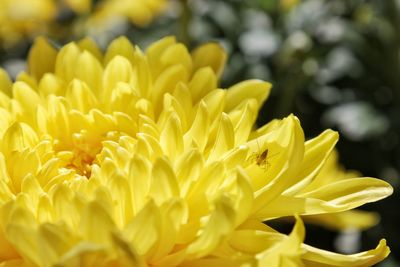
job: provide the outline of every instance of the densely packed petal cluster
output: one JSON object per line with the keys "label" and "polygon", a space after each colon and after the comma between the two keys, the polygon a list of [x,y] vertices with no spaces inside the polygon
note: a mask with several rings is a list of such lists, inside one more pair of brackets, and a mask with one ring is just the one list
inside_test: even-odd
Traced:
{"label": "densely packed petal cluster", "polygon": [[[270,83],[251,79],[224,90],[217,87],[226,58],[224,51],[215,43],[206,44],[190,52],[171,36],[152,44],[144,53],[123,37],[112,42],[104,54],[88,39],[66,45],[58,51],[44,39],[38,39],[31,50],[28,60],[29,72],[20,74],[15,83],[11,82],[4,71],[0,71],[0,152],[0,259],[3,266],[302,266],[370,266],[384,259],[390,252],[383,239],[374,250],[352,255],[342,255],[304,245],[305,230],[300,216],[313,216],[343,212],[390,195],[393,189],[385,182],[372,178],[324,179],[324,173],[332,177],[326,165],[338,138],[337,133],[329,130],[306,142],[298,119],[292,115],[281,120],[275,120],[257,130],[253,128],[260,107],[270,92]],[[290,236],[280,233],[267,225],[269,220],[294,215],[296,223]]]}
{"label": "densely packed petal cluster", "polygon": [[[127,20],[136,25],[143,26],[149,23],[159,14],[164,10],[167,2],[166,0],[102,0],[98,1],[92,0],[2,0],[0,3],[0,43],[4,46],[8,46],[12,45],[22,38],[27,38],[35,36],[45,33],[52,36],[57,36],[66,32],[67,30],[70,35],[74,30],[76,35],[91,33],[98,33],[113,26],[116,21]],[[70,24],[67,23],[57,24],[57,19],[64,16],[71,11],[76,15]],[[64,24],[69,25],[64,29]]]}

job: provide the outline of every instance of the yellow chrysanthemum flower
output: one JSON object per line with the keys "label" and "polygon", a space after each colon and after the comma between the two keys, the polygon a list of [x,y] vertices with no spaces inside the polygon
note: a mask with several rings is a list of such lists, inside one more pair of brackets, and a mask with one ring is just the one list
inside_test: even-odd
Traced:
{"label": "yellow chrysanthemum flower", "polygon": [[[51,36],[58,36],[66,32],[73,33],[77,35],[90,33],[97,34],[113,26],[115,21],[128,20],[135,25],[144,26],[150,22],[166,8],[167,0],[103,0],[99,1],[87,0],[2,0],[0,3],[0,43],[4,46],[11,45],[23,38],[29,38],[45,33]],[[57,16],[69,9],[79,15],[69,24],[62,25],[57,23]]]}
{"label": "yellow chrysanthemum flower", "polygon": [[[298,119],[293,116],[274,121],[254,131],[253,127],[259,108],[268,96],[271,84],[257,80],[244,81],[226,90],[218,89],[218,82],[227,56],[218,44],[208,43],[189,53],[185,46],[168,37],[151,45],[145,53],[122,37],[115,40],[103,55],[90,39],[66,45],[58,51],[42,39],[38,39],[30,52],[28,73],[22,73],[13,85],[4,71],[0,72],[0,111],[2,119],[0,123],[0,173],[0,266],[296,266],[370,266],[384,259],[390,252],[383,239],[374,250],[352,255],[343,255],[322,250],[303,244],[305,229],[299,215],[329,214],[353,209],[365,203],[379,200],[391,194],[393,189],[383,181],[371,178],[354,178],[330,181],[316,188],[309,189],[324,166],[338,138],[337,133],[329,130],[306,142]],[[296,223],[290,235],[281,234],[262,222],[284,216],[296,216]]]}

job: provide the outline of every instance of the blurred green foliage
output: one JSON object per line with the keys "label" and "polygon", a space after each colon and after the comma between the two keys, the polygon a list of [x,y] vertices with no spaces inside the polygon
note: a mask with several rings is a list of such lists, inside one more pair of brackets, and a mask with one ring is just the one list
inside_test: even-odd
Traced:
{"label": "blurred green foliage", "polygon": [[[398,191],[399,187],[400,150],[400,0],[306,0],[302,1],[274,0],[231,0],[227,1],[213,0],[171,1],[168,13],[146,28],[136,28],[131,25],[93,37],[104,45],[117,35],[125,34],[142,47],[163,36],[174,34],[191,47],[213,40],[220,42],[230,55],[221,86],[226,87],[247,78],[256,78],[268,80],[274,85],[271,97],[261,111],[260,124],[294,113],[300,118],[307,136],[315,136],[327,127],[337,129],[341,134],[341,140],[338,145],[342,161],[346,167],[359,170],[365,175],[379,177],[388,180]],[[393,252],[392,257],[381,266],[395,266],[400,256],[399,246],[400,242],[400,210],[395,207],[400,201],[400,196],[396,193],[392,197],[369,207],[380,210],[382,221],[379,226],[366,232],[362,238],[363,249],[372,248],[380,236],[386,236]],[[29,42],[20,44],[10,51],[0,51],[1,64],[10,69],[23,67],[22,62],[14,59],[25,58]],[[310,229],[316,233],[309,241],[319,245],[334,238],[334,233],[322,234],[320,229]]]}

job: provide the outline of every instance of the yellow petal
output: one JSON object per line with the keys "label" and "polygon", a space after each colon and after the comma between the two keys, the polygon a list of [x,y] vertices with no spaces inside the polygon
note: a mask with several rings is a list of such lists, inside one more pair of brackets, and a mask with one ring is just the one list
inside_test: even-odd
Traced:
{"label": "yellow petal", "polygon": [[237,84],[231,87],[227,90],[225,111],[229,112],[237,106],[242,103],[247,99],[251,99],[252,98],[257,99],[259,109],[267,98],[270,92],[272,85],[269,83],[259,80],[249,80]]}
{"label": "yellow petal", "polygon": [[103,206],[103,203],[100,203],[93,201],[86,206],[82,215],[81,225],[80,232],[84,236],[86,240],[102,244],[108,244],[111,240],[111,232],[115,230],[115,225],[110,215]]}
{"label": "yellow petal", "polygon": [[42,37],[38,37],[35,41],[30,50],[28,57],[28,69],[29,73],[33,75],[33,76],[38,82],[42,77],[46,73],[54,72],[55,62],[56,62],[57,50],[50,44],[46,38]]}
{"label": "yellow petal", "polygon": [[296,213],[303,215],[308,215],[339,212],[349,210],[370,202],[373,202],[388,196],[392,193],[392,188],[385,182],[378,179],[368,178],[356,178],[352,179],[344,180],[347,183],[342,183],[338,182],[330,184],[322,189],[329,191],[324,191],[324,195],[316,190],[314,196],[312,194],[296,197],[281,195],[269,203],[258,214],[259,218],[268,219],[278,217],[289,216]]}
{"label": "yellow petal", "polygon": [[181,188],[181,192],[182,196],[185,196],[193,183],[198,179],[201,173],[204,161],[200,152],[196,149],[192,149],[187,152],[180,157],[177,161],[176,165],[177,171],[177,179],[179,183],[179,187]]}
{"label": "yellow petal", "polygon": [[92,109],[96,108],[97,104],[97,100],[95,95],[91,89],[83,82],[80,80],[73,80],[68,87],[67,91],[66,92],[66,97],[71,104],[72,108],[76,109],[84,113],[87,113]]}
{"label": "yellow petal", "polygon": [[197,48],[192,54],[194,65],[194,69],[196,70],[201,68],[210,66],[213,70],[215,74],[219,77],[222,75],[223,69],[225,65],[227,56],[225,50],[219,44],[215,43],[208,43]]}
{"label": "yellow petal", "polygon": [[121,56],[127,59],[131,62],[132,66],[134,63],[134,55],[135,49],[129,40],[124,36],[122,36],[112,41],[110,45],[108,47],[104,57],[104,65],[108,65],[108,64],[113,58],[117,56]]}
{"label": "yellow petal", "polygon": [[160,139],[160,143],[164,151],[165,155],[167,155],[170,159],[174,160],[182,153],[184,146],[183,148],[182,128],[180,120],[176,113],[171,113],[165,125],[162,129],[165,129],[161,132]]}
{"label": "yellow petal", "polygon": [[315,138],[310,140],[305,143],[305,152],[302,165],[302,168],[299,174],[298,173],[296,178],[299,182],[287,190],[286,189],[285,194],[289,195],[293,194],[302,189],[312,182],[323,166],[333,149],[339,138],[338,133],[331,130],[327,130]]}
{"label": "yellow petal", "polygon": [[81,40],[77,44],[82,51],[86,51],[85,50],[89,52],[100,62],[102,62],[102,57],[103,59],[102,53],[96,43],[93,39],[89,37],[86,37]]}
{"label": "yellow petal", "polygon": [[207,160],[209,161],[213,161],[218,160],[221,156],[227,152],[232,149],[235,142],[235,138],[234,131],[233,127],[228,115],[224,113],[222,113],[221,119],[219,124],[216,138],[213,146],[210,152],[210,154]]}
{"label": "yellow petal", "polygon": [[106,103],[111,97],[113,90],[119,82],[129,83],[132,81],[133,73],[133,69],[131,64],[125,57],[119,56],[115,56],[106,66],[103,77],[103,88],[104,88],[102,93],[101,98]]}
{"label": "yellow petal", "polygon": [[127,226],[123,232],[124,238],[125,236],[127,240],[136,245],[135,249],[136,249],[139,255],[143,255],[149,252],[151,248],[155,246],[158,240],[160,233],[161,226],[160,225],[160,213],[153,201],[149,201],[146,205],[133,219]]}
{"label": "yellow petal", "polygon": [[190,147],[193,141],[197,146],[200,152],[204,151],[205,147],[207,143],[208,139],[207,133],[209,132],[210,124],[210,117],[208,111],[207,105],[201,100],[197,108],[196,116],[191,127],[188,132],[184,135],[185,147]]}
{"label": "yellow petal", "polygon": [[215,206],[215,210],[211,214],[209,221],[206,226],[204,230],[196,240],[192,243],[190,245],[187,250],[187,253],[193,257],[199,258],[205,256],[216,248],[223,240],[230,231],[233,226],[233,223],[235,219],[235,213],[228,200],[222,197],[216,201]]}
{"label": "yellow petal", "polygon": [[2,149],[5,154],[9,156],[12,152],[17,151],[23,151],[28,147],[32,147],[37,144],[38,138],[36,134],[27,124],[21,123],[15,123],[8,128],[2,139]]}
{"label": "yellow petal", "polygon": [[211,68],[212,67],[204,67],[199,69],[195,72],[188,85],[191,93],[192,95],[193,102],[196,103],[203,97],[213,90],[216,89],[217,85],[217,78],[214,72]]}
{"label": "yellow petal", "polygon": [[[146,197],[150,189],[150,182],[151,184],[150,175],[150,162],[146,161],[142,156],[137,155],[132,158],[129,167],[129,179],[131,191],[133,195],[133,202],[135,209],[136,213],[140,211],[146,203],[145,202]],[[140,177],[140,179],[137,178]]]}
{"label": "yellow petal", "polygon": [[253,99],[253,101],[250,100],[245,102],[245,104],[239,111],[238,109],[235,115],[234,112],[228,113],[234,126],[235,138],[235,147],[244,144],[248,140],[253,126],[255,122],[258,110],[256,100]]}
{"label": "yellow petal", "polygon": [[193,62],[192,64],[192,59],[185,45],[181,44],[182,43],[178,43],[170,46],[165,49],[161,56],[160,60],[162,64],[165,66],[182,65],[188,74],[192,72]]}
{"label": "yellow petal", "polygon": [[47,223],[48,224],[43,224],[39,226],[38,233],[38,243],[40,246],[39,253],[41,257],[45,262],[42,262],[43,266],[54,266],[54,264],[58,262],[59,258],[66,252],[73,243],[73,240],[70,239],[71,235],[65,228],[57,226],[56,225]]}
{"label": "yellow petal", "polygon": [[74,77],[75,72],[76,70],[77,62],[78,56],[79,58],[80,51],[79,47],[74,43],[70,43],[62,48],[58,53],[57,56],[55,66],[55,72],[56,76],[62,78],[65,82],[69,83]]}
{"label": "yellow petal", "polygon": [[139,91],[141,96],[148,98],[150,98],[151,93],[151,89],[153,85],[153,81],[151,76],[151,72],[147,58],[140,49],[141,48],[136,47],[134,58],[135,69],[137,82],[136,87],[137,87]]}
{"label": "yellow petal", "polygon": [[156,114],[159,114],[161,108],[161,104],[163,97],[166,93],[172,93],[176,87],[180,82],[186,82],[188,77],[188,73],[182,65],[173,65],[162,72],[155,81],[153,89],[151,93],[151,99],[156,109]]}
{"label": "yellow petal", "polygon": [[237,211],[236,220],[236,225],[239,225],[245,221],[248,217],[251,211],[253,204],[253,193],[249,179],[243,169],[238,169],[237,174],[236,180],[237,186],[237,190],[235,200],[236,204],[235,207]]}
{"label": "yellow petal", "polygon": [[169,163],[163,158],[159,158],[154,164],[152,172],[152,180],[150,188],[150,195],[154,200],[157,205],[159,205],[170,199],[174,197],[178,197],[180,195],[179,188],[175,175]]}
{"label": "yellow petal", "polygon": [[24,113],[27,117],[27,119],[30,118],[33,120],[32,118],[35,114],[37,105],[41,102],[41,100],[39,96],[30,86],[23,82],[16,82],[13,86],[13,90],[12,88],[14,99],[15,99],[19,102],[24,112]]}
{"label": "yellow petal", "polygon": [[373,178],[354,178],[352,179],[348,179],[332,183],[310,192],[301,195],[300,197],[320,199],[338,206],[344,206],[350,209],[357,207],[366,203],[377,201],[390,195],[393,193],[393,188],[387,183],[381,180]]}
{"label": "yellow petal", "polygon": [[213,123],[216,124],[219,122],[218,119],[224,109],[224,108],[226,101],[226,90],[218,89],[216,89],[207,94],[202,100],[206,104],[210,118],[213,118]]}
{"label": "yellow petal", "polygon": [[102,77],[103,72],[103,68],[98,60],[88,51],[83,51],[77,58],[76,63],[79,67],[75,69],[75,77],[80,80],[84,82],[89,86],[90,90],[97,95],[100,92],[102,84],[100,78],[98,77]]}
{"label": "yellow petal", "polygon": [[[178,118],[180,122],[180,126],[183,133],[187,131],[188,124],[187,119],[187,115],[185,111],[181,105],[177,100],[175,97],[170,94],[165,94],[163,103],[164,108],[163,113],[168,114],[173,111],[174,111]],[[165,128],[165,124],[161,124],[163,128],[164,126]],[[159,118],[160,121],[163,118]],[[161,116],[163,115],[162,113]]]}
{"label": "yellow petal", "polygon": [[290,235],[282,241],[275,246],[261,253],[256,256],[259,261],[258,266],[284,267],[286,266],[293,267],[301,266],[305,266],[301,260],[301,253],[302,255],[301,245],[304,239],[305,233],[305,229],[303,223],[299,217],[296,218],[296,223]]}
{"label": "yellow petal", "polygon": [[46,96],[51,94],[58,95],[64,95],[65,93],[65,87],[66,87],[63,81],[59,78],[53,74],[49,73],[46,73],[42,78],[39,83],[38,87],[38,91],[42,96]]}
{"label": "yellow petal", "polygon": [[386,242],[383,238],[375,249],[355,254],[349,255],[344,255],[322,250],[309,246],[305,245],[306,252],[303,256],[304,261],[306,264],[306,266],[315,267],[321,266],[328,267],[333,267],[337,266],[344,267],[363,267],[372,266],[387,257],[390,252],[390,248],[386,246]]}
{"label": "yellow petal", "polygon": [[28,259],[32,262],[38,264],[38,265],[43,264],[42,260],[37,252],[38,248],[38,234],[31,228],[35,227],[35,219],[31,213],[26,209],[14,205],[10,215],[10,220],[13,223],[8,225],[6,232],[8,239],[15,247],[19,253]]}
{"label": "yellow petal", "polygon": [[147,49],[146,54],[149,60],[149,62],[150,68],[152,72],[153,78],[157,76],[163,70],[163,66],[159,63],[161,56],[166,49],[177,42],[174,36],[168,36],[150,45]]}
{"label": "yellow petal", "polygon": [[[290,116],[281,122],[281,126],[278,130],[271,133],[272,135],[264,138],[270,138],[286,149],[278,151],[279,153],[276,160],[272,165],[266,174],[267,176],[266,182],[260,190],[256,194],[253,210],[254,212],[268,209],[267,204],[277,197],[281,195],[286,189],[292,185],[292,179],[290,179],[300,165],[304,154],[304,134],[297,119],[292,116]],[[257,140],[253,141],[253,145],[257,146]]]}

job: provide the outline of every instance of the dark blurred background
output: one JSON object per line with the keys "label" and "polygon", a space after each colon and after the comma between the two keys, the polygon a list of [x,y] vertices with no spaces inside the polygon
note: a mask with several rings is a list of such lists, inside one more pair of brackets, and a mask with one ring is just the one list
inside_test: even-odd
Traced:
{"label": "dark blurred background", "polygon": [[[122,20],[103,31],[89,32],[78,30],[66,35],[54,34],[50,30],[43,32],[59,44],[91,34],[103,47],[116,36],[124,34],[142,47],[166,35],[177,35],[178,39],[192,48],[201,43],[212,41],[220,42],[228,52],[229,58],[221,84],[223,88],[248,78],[257,78],[270,81],[274,86],[271,95],[260,114],[258,124],[262,125],[274,118],[281,118],[292,113],[299,117],[307,137],[314,137],[327,128],[332,128],[340,132],[341,137],[337,146],[340,154],[340,161],[346,168],[359,170],[364,176],[378,177],[387,181],[396,189],[394,195],[387,199],[364,207],[364,209],[380,211],[381,217],[380,224],[364,232],[338,233],[314,226],[308,226],[307,242],[322,248],[341,251],[337,240],[351,239],[355,250],[373,248],[381,236],[386,238],[392,250],[390,258],[378,266],[384,267],[399,266],[400,258],[400,221],[399,196],[400,144],[400,0],[303,0],[231,0],[227,1],[211,0],[177,0],[169,2],[165,12],[148,25],[139,27]],[[34,36],[27,36],[0,49],[0,64],[13,75],[25,67],[26,54]],[[60,32],[70,32],[67,27],[76,27],[79,16],[70,10],[64,8],[52,23],[57,25],[56,29],[68,29]]]}

